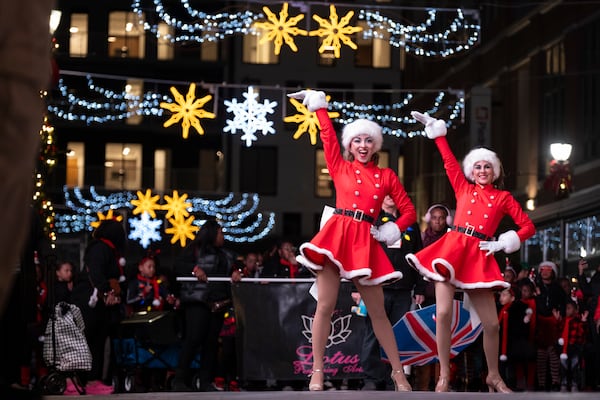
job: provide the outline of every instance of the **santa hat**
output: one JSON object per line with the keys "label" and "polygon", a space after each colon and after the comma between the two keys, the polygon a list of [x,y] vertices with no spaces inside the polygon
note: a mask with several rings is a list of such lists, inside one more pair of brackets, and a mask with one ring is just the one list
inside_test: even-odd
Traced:
{"label": "santa hat", "polygon": [[558,344],[563,347],[560,355],[560,359],[563,360],[567,360],[568,358],[567,352],[569,341],[569,334],[570,322],[572,318],[573,317],[566,317],[565,320],[563,331],[561,336],[558,340]]}
{"label": "santa hat", "polygon": [[475,163],[479,161],[486,161],[492,164],[493,169],[494,173],[494,180],[498,179],[501,175],[501,163],[496,153],[488,149],[482,147],[480,148],[476,148],[472,150],[467,154],[463,160],[463,171],[465,176],[468,180],[472,181],[472,174],[473,168]]}
{"label": "santa hat", "polygon": [[501,326],[502,332],[502,338],[500,356],[500,361],[507,361],[507,351],[508,329],[508,320],[509,314],[508,310],[511,304],[509,303],[504,305],[501,310],[499,314],[499,322]]}
{"label": "santa hat", "polygon": [[342,134],[342,144],[346,151],[349,147],[351,140],[358,135],[365,134],[369,136],[373,139],[375,145],[374,148],[376,153],[381,149],[383,141],[382,132],[382,128],[375,122],[365,119],[358,119],[344,126]]}
{"label": "santa hat", "polygon": [[555,263],[551,261],[545,261],[541,263],[540,263],[538,267],[538,270],[544,267],[550,267],[553,271],[555,276],[558,276],[558,269]]}

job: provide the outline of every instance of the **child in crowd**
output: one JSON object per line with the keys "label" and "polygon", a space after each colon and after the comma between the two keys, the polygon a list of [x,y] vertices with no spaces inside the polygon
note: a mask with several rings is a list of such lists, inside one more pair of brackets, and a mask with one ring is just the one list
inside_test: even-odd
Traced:
{"label": "child in crowd", "polygon": [[71,299],[71,292],[73,288],[73,264],[68,261],[64,261],[57,264],[55,273],[56,275],[56,280],[54,286],[54,299],[56,304],[60,302],[65,302],[70,303]]}
{"label": "child in crowd", "polygon": [[[526,362],[523,362],[517,370],[517,378],[518,386],[523,387],[526,391],[531,391],[535,390],[536,369],[536,344],[535,340],[536,334],[536,310],[535,289],[535,284],[528,277],[519,281],[520,297],[520,301],[526,305],[524,321],[528,325],[527,346],[526,352],[528,356]],[[524,380],[524,383],[518,383]]]}
{"label": "child in crowd", "polygon": [[527,362],[527,356],[529,327],[526,321],[526,313],[527,305],[520,301],[516,301],[519,295],[516,288],[511,287],[503,290],[500,294],[499,300],[501,307],[498,317],[500,328],[500,370],[502,377],[510,388],[515,389],[517,381],[517,370],[523,363]]}
{"label": "child in crowd", "polygon": [[568,299],[566,306],[565,317],[561,321],[562,334],[558,342],[560,347],[561,381],[561,392],[568,392],[570,383],[571,392],[578,392],[582,382],[582,376],[581,363],[587,328],[587,318],[589,314],[587,310],[580,314],[577,302]]}
{"label": "child in crowd", "polygon": [[155,254],[151,253],[140,261],[138,265],[138,273],[135,279],[131,279],[128,286],[127,297],[127,304],[133,312],[146,311],[159,311],[165,309],[165,303],[175,305],[176,300],[173,296],[168,294],[163,282],[156,274],[156,265]]}

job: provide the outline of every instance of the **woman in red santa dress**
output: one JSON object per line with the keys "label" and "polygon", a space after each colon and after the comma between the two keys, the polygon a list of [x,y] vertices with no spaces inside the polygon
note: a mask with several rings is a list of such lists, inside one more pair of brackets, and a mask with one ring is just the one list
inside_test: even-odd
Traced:
{"label": "woman in red santa dress", "polygon": [[[435,282],[437,331],[436,339],[440,364],[440,375],[435,390],[439,392],[448,391],[450,371],[450,328],[452,320],[452,302],[456,288],[464,290],[474,312],[478,314],[483,327],[483,343],[488,369],[486,383],[490,390],[507,393],[511,392],[500,376],[498,366],[499,331],[494,294],[494,290],[510,287],[509,283],[504,281],[493,253],[501,250],[508,254],[519,250],[521,242],[534,235],[535,227],[519,204],[508,191],[501,190],[503,179],[502,165],[496,153],[484,148],[472,149],[463,160],[462,169],[451,150],[446,139],[446,122],[418,112],[412,112],[413,117],[424,124],[427,137],[434,140],[442,157],[447,175],[455,193],[456,201],[456,211],[453,229],[435,243],[414,254],[407,255],[407,260],[427,278]],[[493,237],[504,215],[511,217],[519,229],[503,232],[496,241]]]}
{"label": "woman in red santa dress", "polygon": [[[328,170],[336,189],[336,210],[311,241],[301,245],[298,261],[315,272],[317,287],[317,306],[312,328],[313,367],[309,390],[323,390],[325,348],[330,330],[332,314],[337,300],[341,278],[352,280],[360,293],[371,318],[376,336],[391,363],[393,380],[398,391],[410,391],[411,387],[404,375],[391,325],[384,311],[384,299],[381,284],[402,278],[402,274],[394,269],[378,241],[386,242],[390,245],[400,240],[401,233],[416,221],[416,211],[398,177],[391,169],[377,167],[378,152],[381,148],[383,140],[380,126],[371,121],[360,119],[345,126],[342,135],[343,157],[333,125],[327,111],[328,104],[324,92],[304,90],[288,96],[304,101],[309,111],[316,112],[321,128],[320,136],[322,141]],[[388,222],[377,228],[372,225],[380,210],[385,195],[390,195],[400,212],[400,217],[394,222]]]}

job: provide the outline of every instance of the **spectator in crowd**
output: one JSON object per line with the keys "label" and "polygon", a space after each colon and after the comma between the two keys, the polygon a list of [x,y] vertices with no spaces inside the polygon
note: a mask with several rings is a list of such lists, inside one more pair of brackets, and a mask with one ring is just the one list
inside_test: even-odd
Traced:
{"label": "spectator in crowd", "polygon": [[175,303],[175,297],[169,294],[163,282],[156,274],[156,253],[150,252],[146,257],[142,258],[138,265],[138,272],[135,278],[130,280],[128,284],[127,299],[127,304],[133,312],[146,311],[160,311],[165,309],[165,305],[173,306]]}
{"label": "spectator in crowd", "polygon": [[261,277],[270,278],[298,278],[311,276],[310,275],[309,271],[301,264],[296,260],[296,247],[288,240],[283,240],[277,243],[277,251],[275,255],[267,260],[261,273]]}
{"label": "spectator in crowd", "polygon": [[[367,308],[377,338],[389,359],[396,390],[410,391],[411,387],[404,374],[390,322],[385,314],[383,290],[381,284],[401,278],[403,273],[395,270],[378,241],[384,241],[389,245],[397,241],[401,235],[400,231],[405,230],[416,221],[416,211],[397,176],[391,169],[378,167],[377,163],[383,139],[380,126],[371,121],[360,119],[345,126],[342,133],[343,155],[332,123],[329,117],[325,92],[304,90],[288,96],[304,101],[309,111],[315,112],[321,127],[320,136],[323,143],[327,167],[336,188],[336,209],[311,241],[301,245],[298,261],[316,272],[317,296],[317,305],[312,327],[313,368],[308,390],[322,390],[325,376],[324,365],[324,354],[331,326],[331,317],[337,301],[341,278],[352,280]],[[400,217],[394,222],[388,222],[377,228],[371,225],[380,211],[383,199],[389,193],[400,211]]]}
{"label": "spectator in crowd", "polygon": [[[446,140],[446,122],[421,113],[412,111],[413,118],[424,124],[427,137],[434,140],[442,157],[447,174],[455,193],[457,204],[454,228],[440,240],[417,253],[407,255],[408,261],[429,279],[436,281],[436,338],[440,363],[440,375],[435,390],[441,392],[449,391],[450,375],[450,340],[453,299],[457,288],[465,290],[473,311],[477,313],[483,325],[483,346],[486,357],[488,374],[485,382],[491,390],[507,393],[511,392],[502,379],[498,367],[498,323],[494,289],[510,287],[503,279],[493,253],[500,251],[511,253],[517,251],[521,243],[536,233],[534,225],[510,192],[502,190],[503,180],[502,165],[496,153],[484,148],[473,149],[464,157],[462,169]],[[518,231],[510,230],[499,235],[498,240],[492,239],[501,221],[506,215],[519,227]]]}
{"label": "spectator in crowd", "polygon": [[517,385],[517,371],[522,364],[528,360],[528,352],[529,348],[528,341],[529,328],[526,316],[527,305],[519,300],[519,291],[514,286],[500,291],[499,301],[501,308],[498,314],[500,329],[500,369],[502,377],[511,389],[516,389]]}
{"label": "spectator in crowd", "polygon": [[536,366],[538,386],[543,390],[548,389],[548,385],[546,377],[549,369],[551,381],[549,389],[559,390],[560,380],[559,370],[560,368],[559,356],[556,349],[556,344],[560,334],[558,322],[556,316],[564,315],[566,300],[566,294],[557,282],[558,269],[555,263],[550,261],[543,261],[538,268],[538,278],[536,284],[537,295],[536,296],[536,333],[537,355]]}
{"label": "spectator in crowd", "polygon": [[505,269],[503,273],[504,280],[512,286],[516,283],[517,273],[515,269],[510,263],[510,262],[507,256],[506,260],[506,264]]}
{"label": "spectator in crowd", "polygon": [[[449,208],[443,204],[435,203],[429,207],[422,220],[427,224],[425,229],[421,235],[423,248],[439,240],[450,228],[452,224],[452,216]],[[422,366],[413,367],[415,389],[421,391],[427,391],[431,389],[431,385],[435,378],[439,373],[439,362],[433,362]],[[425,287],[424,298],[422,305],[424,307],[431,305],[435,303],[435,289],[433,281],[426,281]]]}
{"label": "spectator in crowd", "polygon": [[[395,269],[403,273],[403,278],[383,287],[384,297],[384,309],[389,320],[393,324],[400,320],[413,304],[419,305],[423,303],[424,297],[425,282],[421,275],[406,262],[405,255],[409,253],[419,251],[422,247],[421,236],[418,225],[416,222],[405,231],[401,239],[390,245],[380,242]],[[387,386],[394,387],[390,377],[391,373],[389,363],[382,363],[380,346],[375,335],[370,317],[367,312],[365,320],[365,329],[361,357],[361,363],[364,374],[364,384],[361,390],[385,390]],[[387,195],[383,199],[382,208],[374,226],[380,226],[388,222],[395,222],[400,215],[399,211],[391,197]]]}
{"label": "spectator in crowd", "polygon": [[587,320],[589,313],[587,310],[580,314],[577,302],[570,299],[566,303],[565,315],[561,322],[561,336],[558,342],[560,350],[560,358],[561,392],[568,392],[570,387],[570,392],[578,392],[583,383],[582,376],[582,359],[587,331]]}
{"label": "spectator in crowd", "polygon": [[524,322],[528,325],[527,340],[527,346],[524,352],[527,356],[527,360],[518,365],[516,370],[517,386],[527,391],[531,391],[535,390],[536,368],[536,309],[535,292],[536,290],[534,282],[528,278],[518,281],[518,288],[520,292],[520,301],[526,305]]}
{"label": "spectator in crowd", "polygon": [[73,289],[73,276],[74,264],[69,261],[62,261],[57,264],[55,273],[56,277],[54,288],[54,297],[55,303],[64,302],[71,303],[71,293]]}
{"label": "spectator in crowd", "polygon": [[108,358],[105,359],[105,348],[107,341],[116,328],[122,317],[121,300],[121,286],[119,282],[125,262],[124,256],[126,241],[126,233],[122,223],[115,220],[103,220],[93,233],[92,238],[85,251],[83,268],[76,276],[72,293],[72,301],[81,311],[85,324],[85,335],[92,357],[92,369],[87,376],[86,393],[91,394],[109,394],[113,392],[111,366]]}
{"label": "spectator in crowd", "polygon": [[199,384],[198,391],[215,391],[214,380],[217,366],[218,342],[225,315],[231,303],[231,290],[229,282],[209,282],[212,277],[229,277],[234,282],[240,282],[242,272],[233,267],[235,258],[232,253],[224,248],[225,241],[221,225],[216,220],[208,220],[201,227],[194,241],[188,245],[174,265],[175,273],[179,276],[187,277],[194,276],[198,282],[183,282],[180,294],[180,299],[184,315],[185,328],[182,346],[173,383],[173,391],[192,391],[190,366],[200,347],[200,357]]}
{"label": "spectator in crowd", "polygon": [[248,252],[244,257],[243,261],[242,272],[242,277],[253,278],[257,278],[261,275],[262,267],[260,264],[259,259],[258,253],[254,252]]}
{"label": "spectator in crowd", "polygon": [[[578,275],[577,279],[579,287],[583,294],[584,299],[583,306],[592,313],[599,307],[600,289],[600,262],[597,261],[596,267],[591,273],[587,272],[590,268],[587,259],[583,258],[578,263]],[[596,373],[600,370],[600,334],[594,325],[594,321],[590,318],[589,325],[590,343],[587,345],[590,351],[586,351],[585,358],[586,386],[596,390],[600,390],[600,374]]]}

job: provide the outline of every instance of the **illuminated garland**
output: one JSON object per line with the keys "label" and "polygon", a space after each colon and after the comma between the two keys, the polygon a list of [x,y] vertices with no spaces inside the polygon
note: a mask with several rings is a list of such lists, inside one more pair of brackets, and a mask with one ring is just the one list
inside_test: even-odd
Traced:
{"label": "illuminated garland", "polygon": [[[232,99],[224,100],[222,104],[214,104],[212,112],[206,112],[200,108],[209,100],[207,95],[198,100],[193,96],[195,89],[195,83],[180,83],[189,87],[187,99],[179,98],[176,108],[172,99],[165,94],[149,90],[137,98],[124,91],[120,93],[99,87],[88,74],[85,81],[91,93],[84,95],[82,88],[79,93],[65,84],[63,78],[59,82],[59,96],[52,99],[47,109],[57,117],[68,121],[81,122],[88,124],[113,122],[137,115],[149,117],[164,117],[165,110],[159,106],[169,104],[176,110],[169,121],[176,115],[185,116],[184,114],[176,114],[178,110],[185,110],[184,104],[191,103],[193,107],[187,109],[188,127],[193,126],[192,117],[203,117],[210,118],[218,113],[218,106],[225,106],[227,112],[233,113],[234,118],[226,120],[226,125],[221,131],[232,134],[242,131],[241,139],[249,146],[258,139],[256,133],[275,134],[272,121],[267,118],[267,114],[273,114],[278,102],[265,99],[261,102],[257,101],[257,93],[249,86],[239,85],[246,89],[243,100]],[[450,127],[464,122],[465,95],[463,91],[449,89],[444,91],[424,90],[398,90],[404,96],[400,101],[390,104],[372,104],[368,105],[336,101],[330,102],[330,116],[340,123],[347,123],[359,118],[365,118],[377,121],[382,125],[384,134],[406,138],[423,135],[422,124],[416,122],[408,116],[417,93],[423,105],[423,98],[430,93],[435,94],[427,106],[419,105],[419,109],[425,110],[431,115],[445,119]],[[299,111],[294,115],[280,117],[285,123],[297,123],[297,129],[292,138],[297,140],[307,131],[310,136],[310,143],[315,146],[317,134],[317,122],[302,104],[290,99],[291,104]],[[230,89],[232,84],[213,84],[201,83],[202,87],[209,90],[219,99],[218,91],[222,88]],[[259,89],[279,90],[285,93],[297,90],[292,88],[259,86]],[[103,103],[96,100],[97,93],[107,100]],[[122,81],[125,88],[126,77],[116,77],[112,79]],[[148,82],[158,86],[163,82],[150,79]],[[62,73],[75,76],[84,74],[66,71]],[[184,138],[187,136],[186,129],[182,124]],[[187,119],[179,118],[183,125]],[[166,91],[169,86],[164,85]]]}
{"label": "illuminated garland", "polygon": [[91,231],[98,221],[113,216],[114,210],[127,209],[134,215],[140,215],[140,218],[132,217],[126,220],[131,228],[130,239],[138,241],[145,248],[152,241],[159,241],[163,238],[157,230],[165,219],[171,224],[165,228],[165,233],[173,235],[170,243],[184,246],[206,219],[213,217],[221,222],[226,239],[231,242],[253,242],[261,239],[273,231],[275,224],[275,214],[257,212],[260,201],[259,195],[244,193],[238,196],[232,193],[217,199],[210,199],[199,197],[187,198],[188,194],[181,195],[175,190],[171,196],[167,195],[162,196],[166,204],[160,204],[160,195],[153,195],[149,188],[144,193],[124,191],[103,195],[98,194],[93,185],[85,195],[80,188],[69,189],[65,186],[63,190],[67,212],[56,213],[56,228],[58,233],[65,234]]}
{"label": "illuminated garland", "polygon": [[[283,41],[294,51],[298,51],[291,36],[304,35],[308,32],[294,26],[306,16],[302,13],[288,19],[288,2],[283,2],[278,18],[272,10],[266,7],[262,8],[265,13],[249,11],[246,3],[238,5],[244,10],[237,12],[221,12],[210,14],[194,9],[188,0],[179,0],[190,20],[185,21],[170,14],[162,0],[153,0],[153,10],[150,4],[141,5],[151,1],[133,0],[130,9],[137,14],[140,26],[160,39],[175,43],[218,41],[232,35],[257,33],[254,29],[265,29],[270,40],[274,41],[274,53],[279,54]],[[381,14],[380,10],[372,12],[367,5],[357,5],[351,8],[357,11],[358,19],[366,22],[368,27],[362,34],[364,38],[388,39],[391,46],[402,47],[408,52],[416,56],[435,57],[446,57],[467,51],[479,42],[481,29],[478,10],[418,8],[414,7],[410,8],[411,12],[421,11],[427,14],[423,23],[408,25]],[[325,46],[334,45],[336,52],[335,56],[339,57],[339,44],[336,45],[336,39],[342,39],[346,34],[357,32],[360,28],[347,26],[348,22],[354,11],[350,11],[338,24],[335,5],[330,4],[330,18],[326,19],[314,13],[313,19],[321,24],[319,29],[307,33],[311,36],[327,36],[327,43],[323,42],[318,52],[323,52]],[[172,28],[174,33],[161,34],[157,24],[149,24],[143,17],[152,12],[156,13],[156,19]],[[312,5],[322,6],[323,2],[290,2],[304,12]],[[379,6],[381,10],[402,11],[405,7],[387,7]],[[439,14],[452,14],[456,14],[448,23],[444,22],[447,18],[439,18]],[[349,42],[342,40],[344,44],[354,48]],[[340,7],[351,7],[346,4],[340,4]]]}

